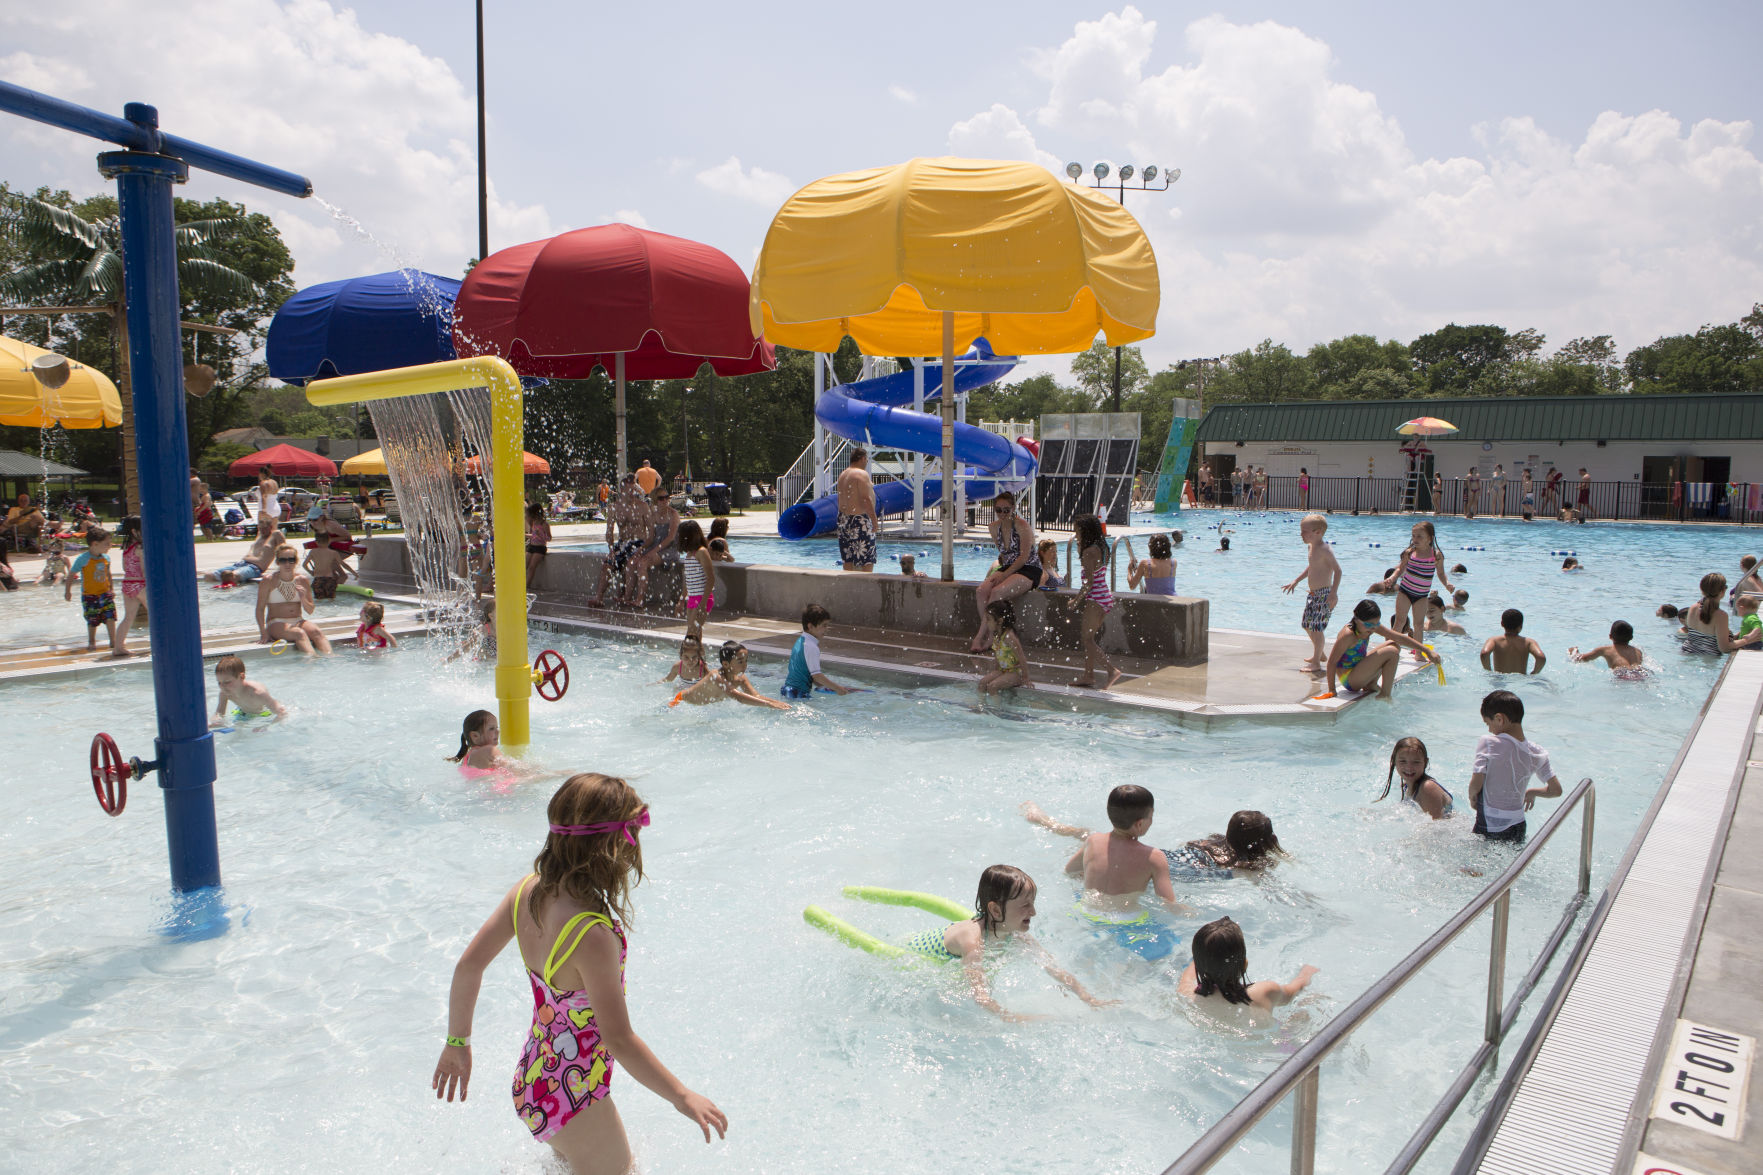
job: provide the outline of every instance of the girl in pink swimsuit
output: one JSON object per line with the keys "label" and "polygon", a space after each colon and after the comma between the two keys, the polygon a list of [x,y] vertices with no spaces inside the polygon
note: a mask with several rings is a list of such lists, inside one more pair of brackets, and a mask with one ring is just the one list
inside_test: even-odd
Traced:
{"label": "girl in pink swimsuit", "polygon": [[1122,678],[1122,672],[1100,647],[1099,638],[1106,616],[1115,607],[1115,600],[1108,582],[1108,546],[1099,517],[1088,513],[1073,521],[1081,570],[1076,577],[1083,587],[1073,604],[1081,613],[1084,672],[1069,683],[1075,687],[1092,688],[1096,686],[1095,669],[1098,664],[1110,673],[1103,688],[1111,688]]}
{"label": "girl in pink swimsuit", "polygon": [[[644,876],[638,832],[650,824],[649,810],[626,781],[597,773],[572,775],[555,793],[548,806],[549,833],[531,874],[510,890],[477,933],[455,969],[450,995],[447,1040],[430,1084],[438,1096],[465,1098],[471,1073],[470,1032],[484,969],[515,938],[533,995],[534,1015],[511,1085],[514,1108],[539,1142],[547,1142],[574,1170],[630,1170],[630,1144],[609,1095],[615,1056],[634,1077],[699,1125],[708,1143],[712,1126],[722,1137],[727,1117],[705,1097],[689,1089],[668,1071],[630,1027],[623,986],[630,891]],[[543,956],[542,969],[530,964]]]}
{"label": "girl in pink swimsuit", "polygon": [[121,558],[123,577],[121,583],[122,613],[115,640],[115,648],[121,653],[125,648],[128,635],[147,602],[144,594],[146,585],[141,521],[138,515],[128,515],[120,524],[117,538],[122,547]]}

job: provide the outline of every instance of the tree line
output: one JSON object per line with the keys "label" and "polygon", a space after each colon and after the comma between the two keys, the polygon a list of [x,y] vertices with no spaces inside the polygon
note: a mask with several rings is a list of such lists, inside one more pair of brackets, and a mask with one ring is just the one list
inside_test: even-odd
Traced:
{"label": "tree line", "polygon": [[[1406,343],[1357,333],[1318,344],[1301,353],[1270,338],[1237,353],[1149,370],[1138,346],[1120,349],[1121,409],[1141,414],[1140,468],[1155,469],[1177,397],[1215,404],[1312,400],[1377,400],[1459,396],[1544,396],[1763,391],[1763,302],[1736,321],[1655,339],[1622,355],[1610,335],[1574,338],[1547,355],[1542,333],[1487,324],[1449,324]],[[316,409],[298,391],[270,379],[261,357],[273,312],[295,291],[295,260],[270,218],[224,200],[178,201],[185,319],[235,328],[233,338],[185,334],[186,360],[214,367],[217,385],[204,398],[186,397],[190,450],[199,469],[218,470],[251,450],[213,441],[216,432],[255,425],[277,435],[371,437],[371,416],[352,406]],[[787,469],[812,438],[813,358],[807,353],[779,347],[776,371],[727,379],[704,372],[694,379],[627,383],[629,461],[708,478],[768,480]],[[115,197],[105,194],[79,199],[65,191],[18,192],[0,181],[0,301],[46,305],[106,301],[120,252]],[[598,371],[588,380],[550,381],[528,393],[527,447],[551,461],[558,485],[606,475],[613,469],[614,393],[609,377]],[[1099,341],[1071,359],[1066,377],[1045,372],[975,391],[969,400],[968,419],[1036,421],[1044,414],[1109,410],[1115,378],[1116,352]],[[5,317],[4,333],[67,355],[120,380],[122,373],[112,315]],[[100,473],[121,471],[120,431],[0,428],[0,447],[36,452]],[[833,361],[839,379],[855,379],[862,358],[847,338]]]}

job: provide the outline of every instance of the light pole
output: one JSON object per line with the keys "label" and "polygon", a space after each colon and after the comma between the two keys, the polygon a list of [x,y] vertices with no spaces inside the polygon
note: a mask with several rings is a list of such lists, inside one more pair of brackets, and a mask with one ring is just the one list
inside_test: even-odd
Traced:
{"label": "light pole", "polygon": [[483,0],[476,0],[477,101],[477,133],[479,260],[483,260],[488,254],[487,169],[486,148],[485,67]]}
{"label": "light pole", "polygon": [[[1153,186],[1161,175],[1158,165],[1146,165],[1140,171],[1130,164],[1123,164],[1116,174],[1118,178],[1113,185],[1105,183],[1112,169],[1107,162],[1097,162],[1091,170],[1095,178],[1094,188],[1103,189],[1110,186],[1116,187],[1118,201],[1124,206],[1124,194],[1136,172],[1140,182],[1131,190],[1154,192],[1167,191],[1181,176],[1181,169],[1161,169],[1162,186]],[[1112,386],[1112,410],[1117,413],[1121,411],[1121,346],[1114,347],[1114,366]],[[1065,171],[1072,181],[1079,181],[1085,172],[1082,164],[1070,162]]]}

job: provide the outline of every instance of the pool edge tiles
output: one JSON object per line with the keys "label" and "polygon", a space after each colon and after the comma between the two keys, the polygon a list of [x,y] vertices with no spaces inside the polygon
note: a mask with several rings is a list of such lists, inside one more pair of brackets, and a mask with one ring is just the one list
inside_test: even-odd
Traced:
{"label": "pool edge tiles", "polygon": [[[1692,963],[1703,941],[1704,921],[1735,802],[1745,775],[1763,695],[1763,658],[1732,657],[1634,842],[1628,867],[1612,881],[1605,915],[1499,1119],[1475,1170],[1495,1175],[1553,1169],[1627,1174],[1647,1125],[1644,1108],[1683,1001]],[[1742,1032],[1743,1025],[1721,1025]]]}

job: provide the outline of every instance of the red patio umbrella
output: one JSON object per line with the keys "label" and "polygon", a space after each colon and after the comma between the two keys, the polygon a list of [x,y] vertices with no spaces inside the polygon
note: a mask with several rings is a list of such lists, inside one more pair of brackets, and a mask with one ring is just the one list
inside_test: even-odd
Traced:
{"label": "red patio umbrella", "polygon": [[745,273],[726,254],[710,246],[622,223],[581,229],[501,250],[478,263],[464,280],[454,308],[454,341],[460,357],[493,353],[505,359],[523,376],[580,379],[602,366],[615,376],[618,473],[626,472],[624,380],[691,378],[706,361],[722,377],[751,374],[776,367],[773,347],[753,334],[746,311],[751,290]]}
{"label": "red patio umbrella", "polygon": [[[547,461],[529,452],[523,451],[523,470],[526,475],[549,475],[550,467]],[[482,465],[481,456],[475,455],[466,460],[466,470],[469,474],[479,475]]]}
{"label": "red patio umbrella", "polygon": [[240,477],[267,474],[310,477],[335,476],[338,472],[337,464],[322,455],[282,443],[236,460],[229,467],[229,474]]}

